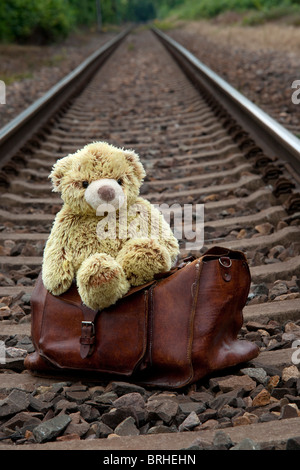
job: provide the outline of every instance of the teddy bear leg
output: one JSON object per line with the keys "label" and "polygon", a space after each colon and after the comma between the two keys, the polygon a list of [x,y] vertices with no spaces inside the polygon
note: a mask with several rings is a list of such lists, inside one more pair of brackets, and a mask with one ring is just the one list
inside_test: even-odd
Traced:
{"label": "teddy bear leg", "polygon": [[129,290],[130,285],[121,266],[117,263],[115,259],[110,256],[103,253],[98,253],[88,257],[81,265],[77,273],[77,281],[78,291],[84,304],[95,310],[102,310],[113,304]]}
{"label": "teddy bear leg", "polygon": [[117,257],[117,260],[123,268],[126,276],[132,286],[137,286],[152,280],[155,274],[168,271],[171,269],[171,258],[166,248],[156,239],[150,239],[143,238],[139,239],[132,239],[128,241],[119,253]]}

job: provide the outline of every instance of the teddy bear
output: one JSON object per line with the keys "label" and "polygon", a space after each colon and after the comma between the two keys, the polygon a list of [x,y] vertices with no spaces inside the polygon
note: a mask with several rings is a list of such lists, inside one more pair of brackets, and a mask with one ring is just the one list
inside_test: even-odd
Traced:
{"label": "teddy bear", "polygon": [[42,278],[45,287],[53,296],[58,296],[67,291],[75,280],[82,302],[88,307],[94,310],[102,310],[110,306],[127,293],[132,286],[139,286],[152,280],[156,274],[170,270],[179,255],[179,245],[169,225],[164,218],[158,208],[139,195],[141,186],[146,174],[139,157],[135,151],[118,148],[106,142],[93,142],[74,153],[60,159],[54,165],[50,174],[54,192],[59,192],[63,201],[62,209],[57,213],[43,253]]}

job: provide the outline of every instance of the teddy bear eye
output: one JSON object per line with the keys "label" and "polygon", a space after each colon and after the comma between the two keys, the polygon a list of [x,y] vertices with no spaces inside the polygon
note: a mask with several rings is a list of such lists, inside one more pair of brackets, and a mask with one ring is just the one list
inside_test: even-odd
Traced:
{"label": "teddy bear eye", "polygon": [[87,181],[83,181],[82,184],[83,188],[87,188],[89,186],[89,182]]}
{"label": "teddy bear eye", "polygon": [[120,177],[117,181],[118,184],[121,185],[123,184],[123,179],[121,178]]}

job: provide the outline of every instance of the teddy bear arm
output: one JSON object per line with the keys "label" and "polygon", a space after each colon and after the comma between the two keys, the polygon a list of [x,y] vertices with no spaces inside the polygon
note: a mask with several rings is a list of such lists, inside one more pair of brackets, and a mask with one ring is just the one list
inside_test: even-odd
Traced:
{"label": "teddy bear arm", "polygon": [[148,223],[148,231],[147,236],[152,239],[154,239],[158,242],[160,246],[166,249],[171,259],[172,266],[176,261],[178,257],[179,253],[179,245],[178,241],[174,235],[169,224],[166,220],[161,211],[147,200],[141,197],[138,197],[136,206],[139,210],[140,217],[144,219],[144,226]]}
{"label": "teddy bear arm", "polygon": [[160,219],[161,227],[160,237],[158,239],[159,243],[167,250],[169,255],[171,259],[171,265],[175,264],[179,254],[179,245],[178,241],[175,237],[168,223],[167,223],[162,215],[160,215]]}
{"label": "teddy bear arm", "polygon": [[167,271],[171,268],[171,259],[167,249],[156,240],[147,238],[136,238],[127,241],[119,253],[116,259],[117,261],[122,267],[128,280],[132,286],[137,286],[152,280],[155,274],[162,272]]}
{"label": "teddy bear arm", "polygon": [[54,295],[59,295],[67,291],[70,287],[74,278],[75,272],[73,264],[67,255],[65,248],[53,243],[52,243],[50,239],[45,248],[42,271],[42,278],[46,289]]}

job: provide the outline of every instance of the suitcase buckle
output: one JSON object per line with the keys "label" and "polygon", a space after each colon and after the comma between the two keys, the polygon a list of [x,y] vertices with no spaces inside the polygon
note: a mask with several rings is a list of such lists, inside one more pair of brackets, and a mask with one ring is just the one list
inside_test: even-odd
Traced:
{"label": "suitcase buckle", "polygon": [[91,321],[82,321],[81,324],[82,322],[82,327],[86,326],[84,327],[86,327],[90,326],[91,328],[91,334],[94,335],[95,333],[95,326],[93,322]]}

